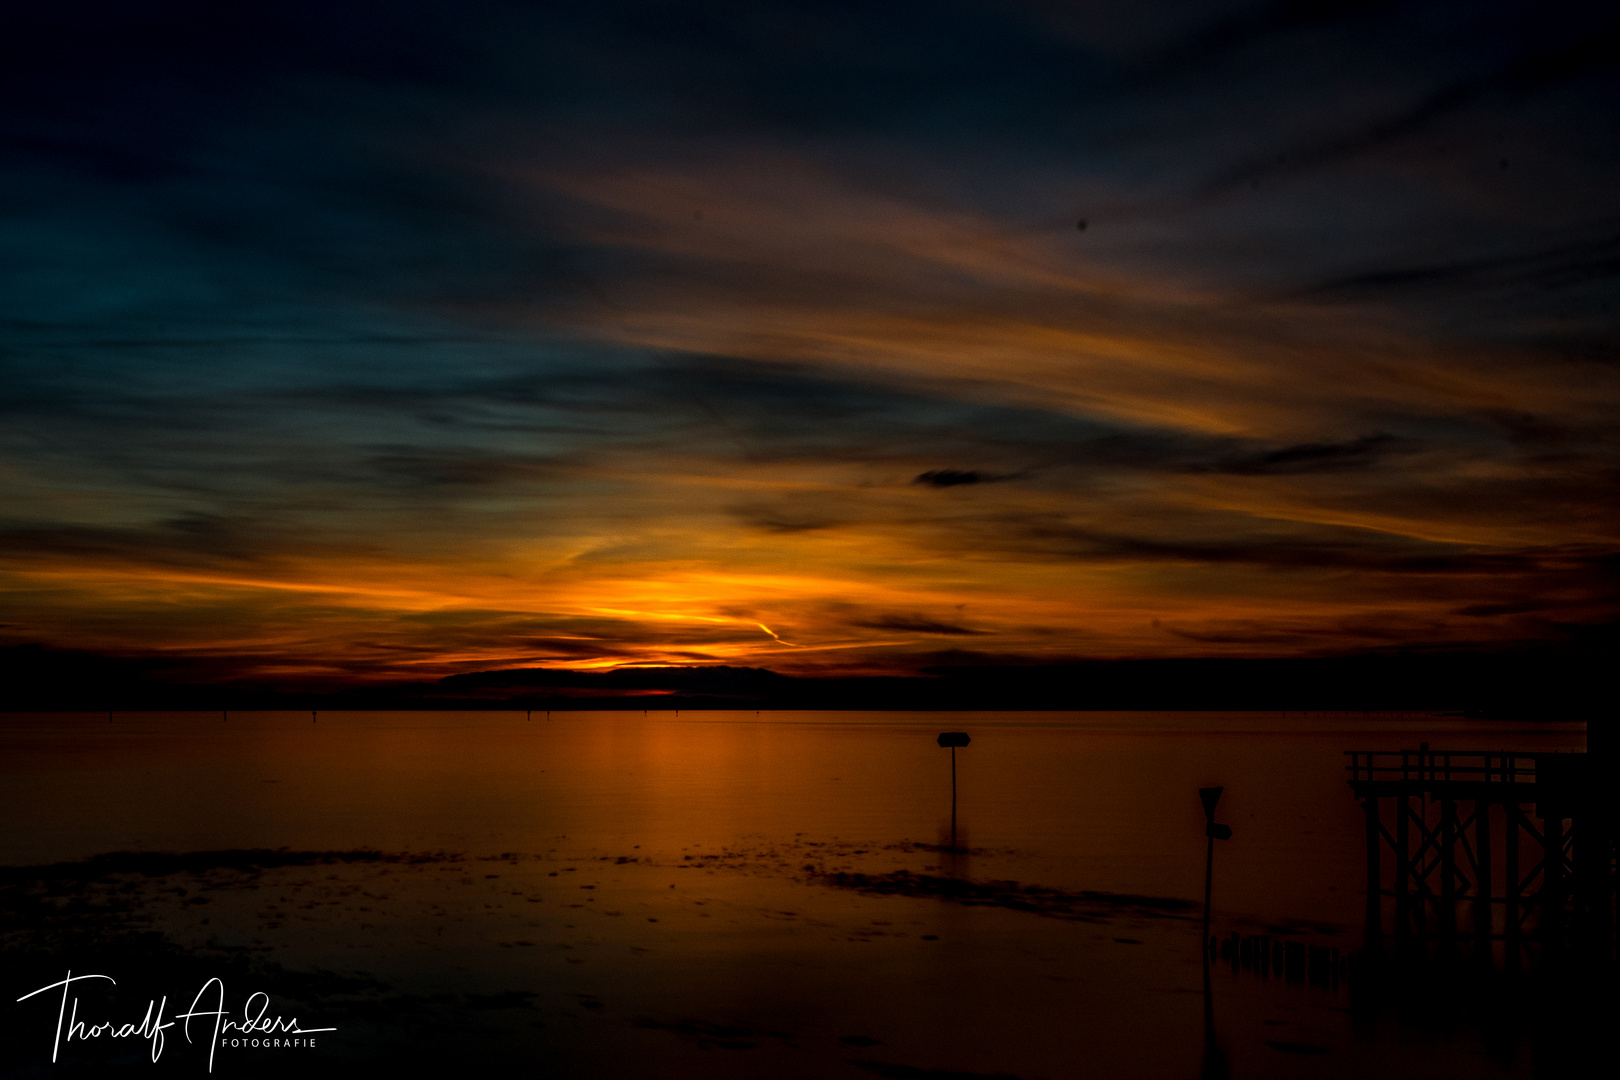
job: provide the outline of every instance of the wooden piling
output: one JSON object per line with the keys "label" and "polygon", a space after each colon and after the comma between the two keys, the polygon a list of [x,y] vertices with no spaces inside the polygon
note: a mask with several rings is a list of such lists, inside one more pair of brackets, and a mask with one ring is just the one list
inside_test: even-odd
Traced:
{"label": "wooden piling", "polygon": [[[1410,891],[1412,872],[1410,852],[1409,820],[1411,816],[1406,786],[1404,780],[1395,801],[1396,811],[1396,889],[1395,935],[1398,943],[1404,943],[1410,935],[1411,928]],[[1403,753],[1403,774],[1407,764]]]}
{"label": "wooden piling", "polygon": [[1522,918],[1521,906],[1522,890],[1519,849],[1522,812],[1516,802],[1504,803],[1506,822],[1504,834],[1504,862],[1505,876],[1504,899],[1504,963],[1510,970],[1518,967],[1520,962]]}
{"label": "wooden piling", "polygon": [[1456,869],[1455,853],[1458,834],[1455,799],[1443,798],[1441,802],[1440,843],[1440,897],[1439,928],[1445,949],[1454,951],[1456,944]]}
{"label": "wooden piling", "polygon": [[1493,886],[1491,804],[1488,799],[1478,798],[1475,804],[1475,852],[1476,870],[1474,886],[1473,916],[1477,955],[1488,961],[1492,950],[1493,918]]}
{"label": "wooden piling", "polygon": [[1564,839],[1562,808],[1544,810],[1543,827],[1544,839],[1542,901],[1541,906],[1542,936],[1548,947],[1555,949],[1562,944],[1566,882],[1563,847]]}
{"label": "wooden piling", "polygon": [[1382,885],[1381,862],[1382,841],[1379,814],[1379,799],[1370,795],[1362,798],[1365,821],[1367,876],[1364,941],[1364,948],[1372,955],[1380,951],[1382,932]]}

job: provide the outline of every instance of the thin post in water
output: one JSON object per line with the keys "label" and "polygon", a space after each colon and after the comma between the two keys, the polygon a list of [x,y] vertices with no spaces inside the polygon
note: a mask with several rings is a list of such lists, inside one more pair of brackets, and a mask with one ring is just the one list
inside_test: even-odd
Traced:
{"label": "thin post in water", "polygon": [[[1205,1031],[1204,1048],[1201,1075],[1206,1080],[1223,1080],[1230,1075],[1229,1064],[1221,1051],[1215,1034],[1211,972],[1213,945],[1210,932],[1212,923],[1212,884],[1214,839],[1230,839],[1232,832],[1229,826],[1214,823],[1216,806],[1223,792],[1222,786],[1199,789],[1199,796],[1206,814],[1206,862],[1204,915],[1200,940],[1202,966]],[[1238,961],[1238,954],[1235,950],[1232,958],[1235,965]]]}
{"label": "thin post in water", "polygon": [[963,732],[944,732],[937,737],[937,745],[943,748],[948,747],[951,751],[951,836],[950,845],[953,850],[956,846],[957,820],[957,796],[955,750],[958,746],[966,747],[971,740],[968,734]]}
{"label": "thin post in water", "polygon": [[1212,918],[1212,879],[1214,839],[1231,839],[1232,833],[1231,827],[1214,822],[1215,810],[1225,788],[1217,786],[1199,789],[1199,796],[1206,814],[1206,836],[1207,840],[1204,915],[1201,945],[1207,956]]}

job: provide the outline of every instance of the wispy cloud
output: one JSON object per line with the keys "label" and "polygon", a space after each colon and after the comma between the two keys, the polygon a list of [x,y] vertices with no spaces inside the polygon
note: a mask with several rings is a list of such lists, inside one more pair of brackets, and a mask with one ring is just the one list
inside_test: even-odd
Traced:
{"label": "wispy cloud", "polygon": [[806,671],[889,669],[935,656],[943,639],[1016,658],[1307,652],[1553,637],[1616,616],[1615,240],[1605,19],[1574,3],[1491,20],[1442,5],[1136,5],[1097,15],[1040,4],[816,8],[613,3],[575,12],[480,2],[451,11],[377,5],[351,29],[306,5],[165,8],[82,21],[43,9],[30,16],[34,52],[4,70],[24,105],[5,119],[0,314],[0,571],[7,639],[194,658],[261,679],[425,678],[493,667],[729,664]]}

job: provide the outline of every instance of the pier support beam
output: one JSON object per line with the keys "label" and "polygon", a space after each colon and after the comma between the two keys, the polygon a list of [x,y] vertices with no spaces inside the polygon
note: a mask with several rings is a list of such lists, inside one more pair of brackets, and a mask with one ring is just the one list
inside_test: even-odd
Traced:
{"label": "pier support beam", "polygon": [[1493,924],[1493,885],[1491,803],[1484,798],[1476,801],[1474,822],[1476,869],[1475,894],[1473,904],[1473,916],[1477,955],[1487,962],[1491,960]]}
{"label": "pier support beam", "polygon": [[1367,877],[1364,942],[1364,949],[1370,956],[1381,951],[1382,935],[1382,889],[1381,856],[1382,844],[1379,809],[1380,800],[1376,796],[1368,795],[1362,799],[1365,818]]}
{"label": "pier support beam", "polygon": [[1458,836],[1456,802],[1450,799],[1442,799],[1441,804],[1440,841],[1440,896],[1439,929],[1446,952],[1455,952],[1457,943],[1456,906],[1457,902],[1455,853]]}
{"label": "pier support beam", "polygon": [[1505,883],[1505,963],[1511,969],[1519,967],[1521,956],[1522,899],[1519,848],[1522,811],[1516,803],[1505,804],[1506,827],[1504,839]]}
{"label": "pier support beam", "polygon": [[1567,886],[1564,855],[1564,823],[1561,809],[1546,809],[1543,821],[1543,870],[1541,930],[1545,950],[1552,951],[1558,949],[1562,944]]}
{"label": "pier support beam", "polygon": [[1408,795],[1404,786],[1395,799],[1396,817],[1395,853],[1396,857],[1395,910],[1395,935],[1398,944],[1404,946],[1409,939],[1411,931],[1411,894],[1412,864],[1410,850],[1409,820],[1411,815]]}

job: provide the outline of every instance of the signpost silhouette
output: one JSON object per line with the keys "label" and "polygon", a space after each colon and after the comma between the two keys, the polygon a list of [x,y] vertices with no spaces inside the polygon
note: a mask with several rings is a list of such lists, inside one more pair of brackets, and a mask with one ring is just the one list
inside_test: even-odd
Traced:
{"label": "signpost silhouette", "polygon": [[960,746],[965,748],[971,741],[969,735],[963,732],[944,732],[937,737],[937,744],[943,748],[948,746],[951,750],[951,772],[952,790],[951,813],[951,848],[956,848],[957,785],[956,780],[955,749]]}

